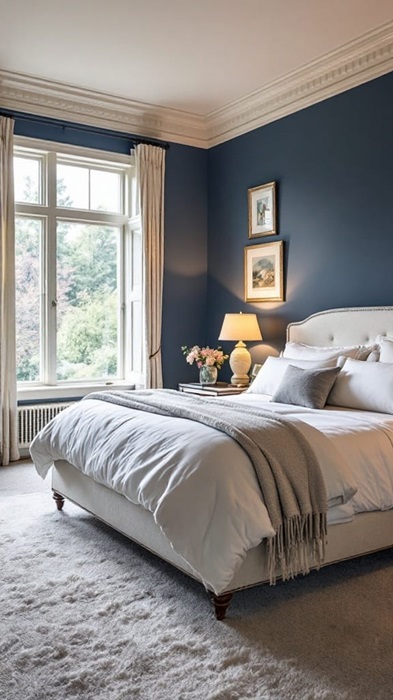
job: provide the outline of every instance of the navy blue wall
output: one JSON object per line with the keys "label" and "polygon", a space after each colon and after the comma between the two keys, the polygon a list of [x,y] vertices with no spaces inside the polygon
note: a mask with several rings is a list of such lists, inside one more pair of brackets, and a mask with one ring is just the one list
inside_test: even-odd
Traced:
{"label": "navy blue wall", "polygon": [[[191,381],[190,372],[181,353],[181,345],[204,342],[206,331],[206,288],[207,252],[207,151],[171,143],[166,155],[165,230],[164,294],[163,327],[162,339],[164,383],[166,387],[176,387],[179,380]],[[79,125],[48,123],[41,124],[36,121],[16,118],[14,134],[120,153],[129,154],[132,144],[132,139],[117,138],[106,131],[89,132]]]}
{"label": "navy blue wall", "polygon": [[[265,340],[278,348],[283,346],[285,326],[290,321],[299,320],[318,310],[343,306],[393,304],[393,73],[301,111],[214,148],[209,152],[208,313],[208,336],[211,344],[216,342],[225,312],[247,311],[257,313]],[[285,303],[244,304],[243,292],[243,250],[246,245],[269,242],[283,239],[285,248]],[[247,189],[271,181],[277,182],[278,235],[248,240]],[[252,348],[254,362],[263,357],[263,344]],[[223,344],[229,351],[232,344]]]}
{"label": "navy blue wall", "polygon": [[177,382],[197,381],[198,377],[192,373],[181,352],[181,346],[206,343],[207,244],[207,151],[172,144],[167,154],[165,217],[165,264],[162,348],[164,380],[164,386],[177,389]]}

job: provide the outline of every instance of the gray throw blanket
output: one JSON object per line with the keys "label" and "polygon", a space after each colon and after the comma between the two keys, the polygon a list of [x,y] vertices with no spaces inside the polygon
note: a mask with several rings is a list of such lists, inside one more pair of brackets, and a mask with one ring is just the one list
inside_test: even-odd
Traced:
{"label": "gray throw blanket", "polygon": [[299,430],[286,418],[266,410],[212,397],[202,397],[164,389],[158,390],[124,391],[108,391],[89,394],[85,399],[95,399],[157,414],[193,420],[212,427],[225,433],[238,442],[248,455],[254,467],[264,500],[275,534],[268,542],[270,583],[274,583],[278,571],[285,581],[299,573],[308,574],[311,564],[319,565],[323,562],[327,528],[326,518],[327,506],[327,495],[320,468],[311,446]]}

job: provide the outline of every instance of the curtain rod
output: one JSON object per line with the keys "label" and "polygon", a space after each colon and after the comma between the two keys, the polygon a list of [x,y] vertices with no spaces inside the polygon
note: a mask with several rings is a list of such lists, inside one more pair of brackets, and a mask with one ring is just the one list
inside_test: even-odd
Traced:
{"label": "curtain rod", "polygon": [[0,116],[10,117],[19,120],[42,124],[49,126],[56,126],[62,128],[64,131],[68,129],[78,131],[83,131],[90,134],[97,135],[125,140],[132,143],[133,147],[139,144],[144,144],[161,147],[166,150],[170,149],[170,144],[166,142],[162,142],[158,140],[131,136],[123,132],[103,129],[99,127],[94,127],[86,125],[74,125],[67,122],[65,123],[60,120],[21,113],[8,110],[0,110]]}

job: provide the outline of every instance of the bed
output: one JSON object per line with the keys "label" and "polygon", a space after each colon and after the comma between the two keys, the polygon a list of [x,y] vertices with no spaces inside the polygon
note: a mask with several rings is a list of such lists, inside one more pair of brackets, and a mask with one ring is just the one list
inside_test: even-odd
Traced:
{"label": "bed", "polygon": [[[265,518],[264,503],[248,456],[232,438],[211,427],[181,418],[182,431],[170,432],[157,452],[156,443],[144,459],[143,445],[134,447],[134,464],[131,477],[120,458],[111,458],[119,448],[111,444],[112,434],[123,436],[132,430],[139,433],[143,421],[149,420],[149,439],[163,432],[163,424],[169,425],[166,416],[136,413],[132,410],[90,398],[58,415],[34,440],[30,451],[38,472],[43,478],[51,468],[53,496],[60,511],[67,498],[203,584],[209,593],[218,619],[224,618],[233,594],[241,589],[269,582],[272,578],[268,555],[271,523]],[[339,502],[332,499],[327,518],[327,541],[322,566],[393,546],[393,396],[389,383],[393,365],[393,307],[329,309],[313,315],[303,321],[289,324],[283,357],[270,360],[276,384],[270,388],[272,373],[264,366],[248,392],[241,395],[209,400],[223,405],[227,400],[242,413],[263,407],[292,422],[308,441],[323,467],[324,480],[337,467],[336,481],[342,480],[345,497]],[[283,387],[290,394],[297,380],[285,385],[284,374],[289,366],[303,377],[334,374],[336,378],[328,397],[335,393],[343,405],[331,401],[320,409],[279,401]],[[185,458],[186,444],[194,444],[193,456],[185,468],[188,478],[180,480]],[[214,471],[224,472],[231,486],[223,485]],[[75,439],[73,451],[67,449],[67,434]],[[82,411],[88,425],[88,437],[83,432]],[[92,477],[93,463],[100,463],[99,472]],[[161,459],[164,453],[171,455],[163,468]],[[351,397],[351,386],[359,387],[357,395]],[[373,386],[373,396],[369,396],[370,382]],[[242,476],[242,488],[235,481]],[[177,521],[171,523],[175,510]],[[97,433],[98,413],[101,417]],[[341,364],[342,370],[332,369]],[[161,490],[155,491],[158,482]]]}

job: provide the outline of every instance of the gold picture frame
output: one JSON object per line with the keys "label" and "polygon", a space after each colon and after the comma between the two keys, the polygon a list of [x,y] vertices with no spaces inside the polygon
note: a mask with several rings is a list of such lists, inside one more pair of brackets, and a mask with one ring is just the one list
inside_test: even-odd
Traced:
{"label": "gold picture frame", "polygon": [[248,238],[253,238],[276,234],[276,183],[272,182],[260,186],[248,189]]}
{"label": "gold picture frame", "polygon": [[283,266],[283,241],[277,242],[259,244],[245,247],[244,252],[244,271],[245,293],[245,302],[284,301]]}

